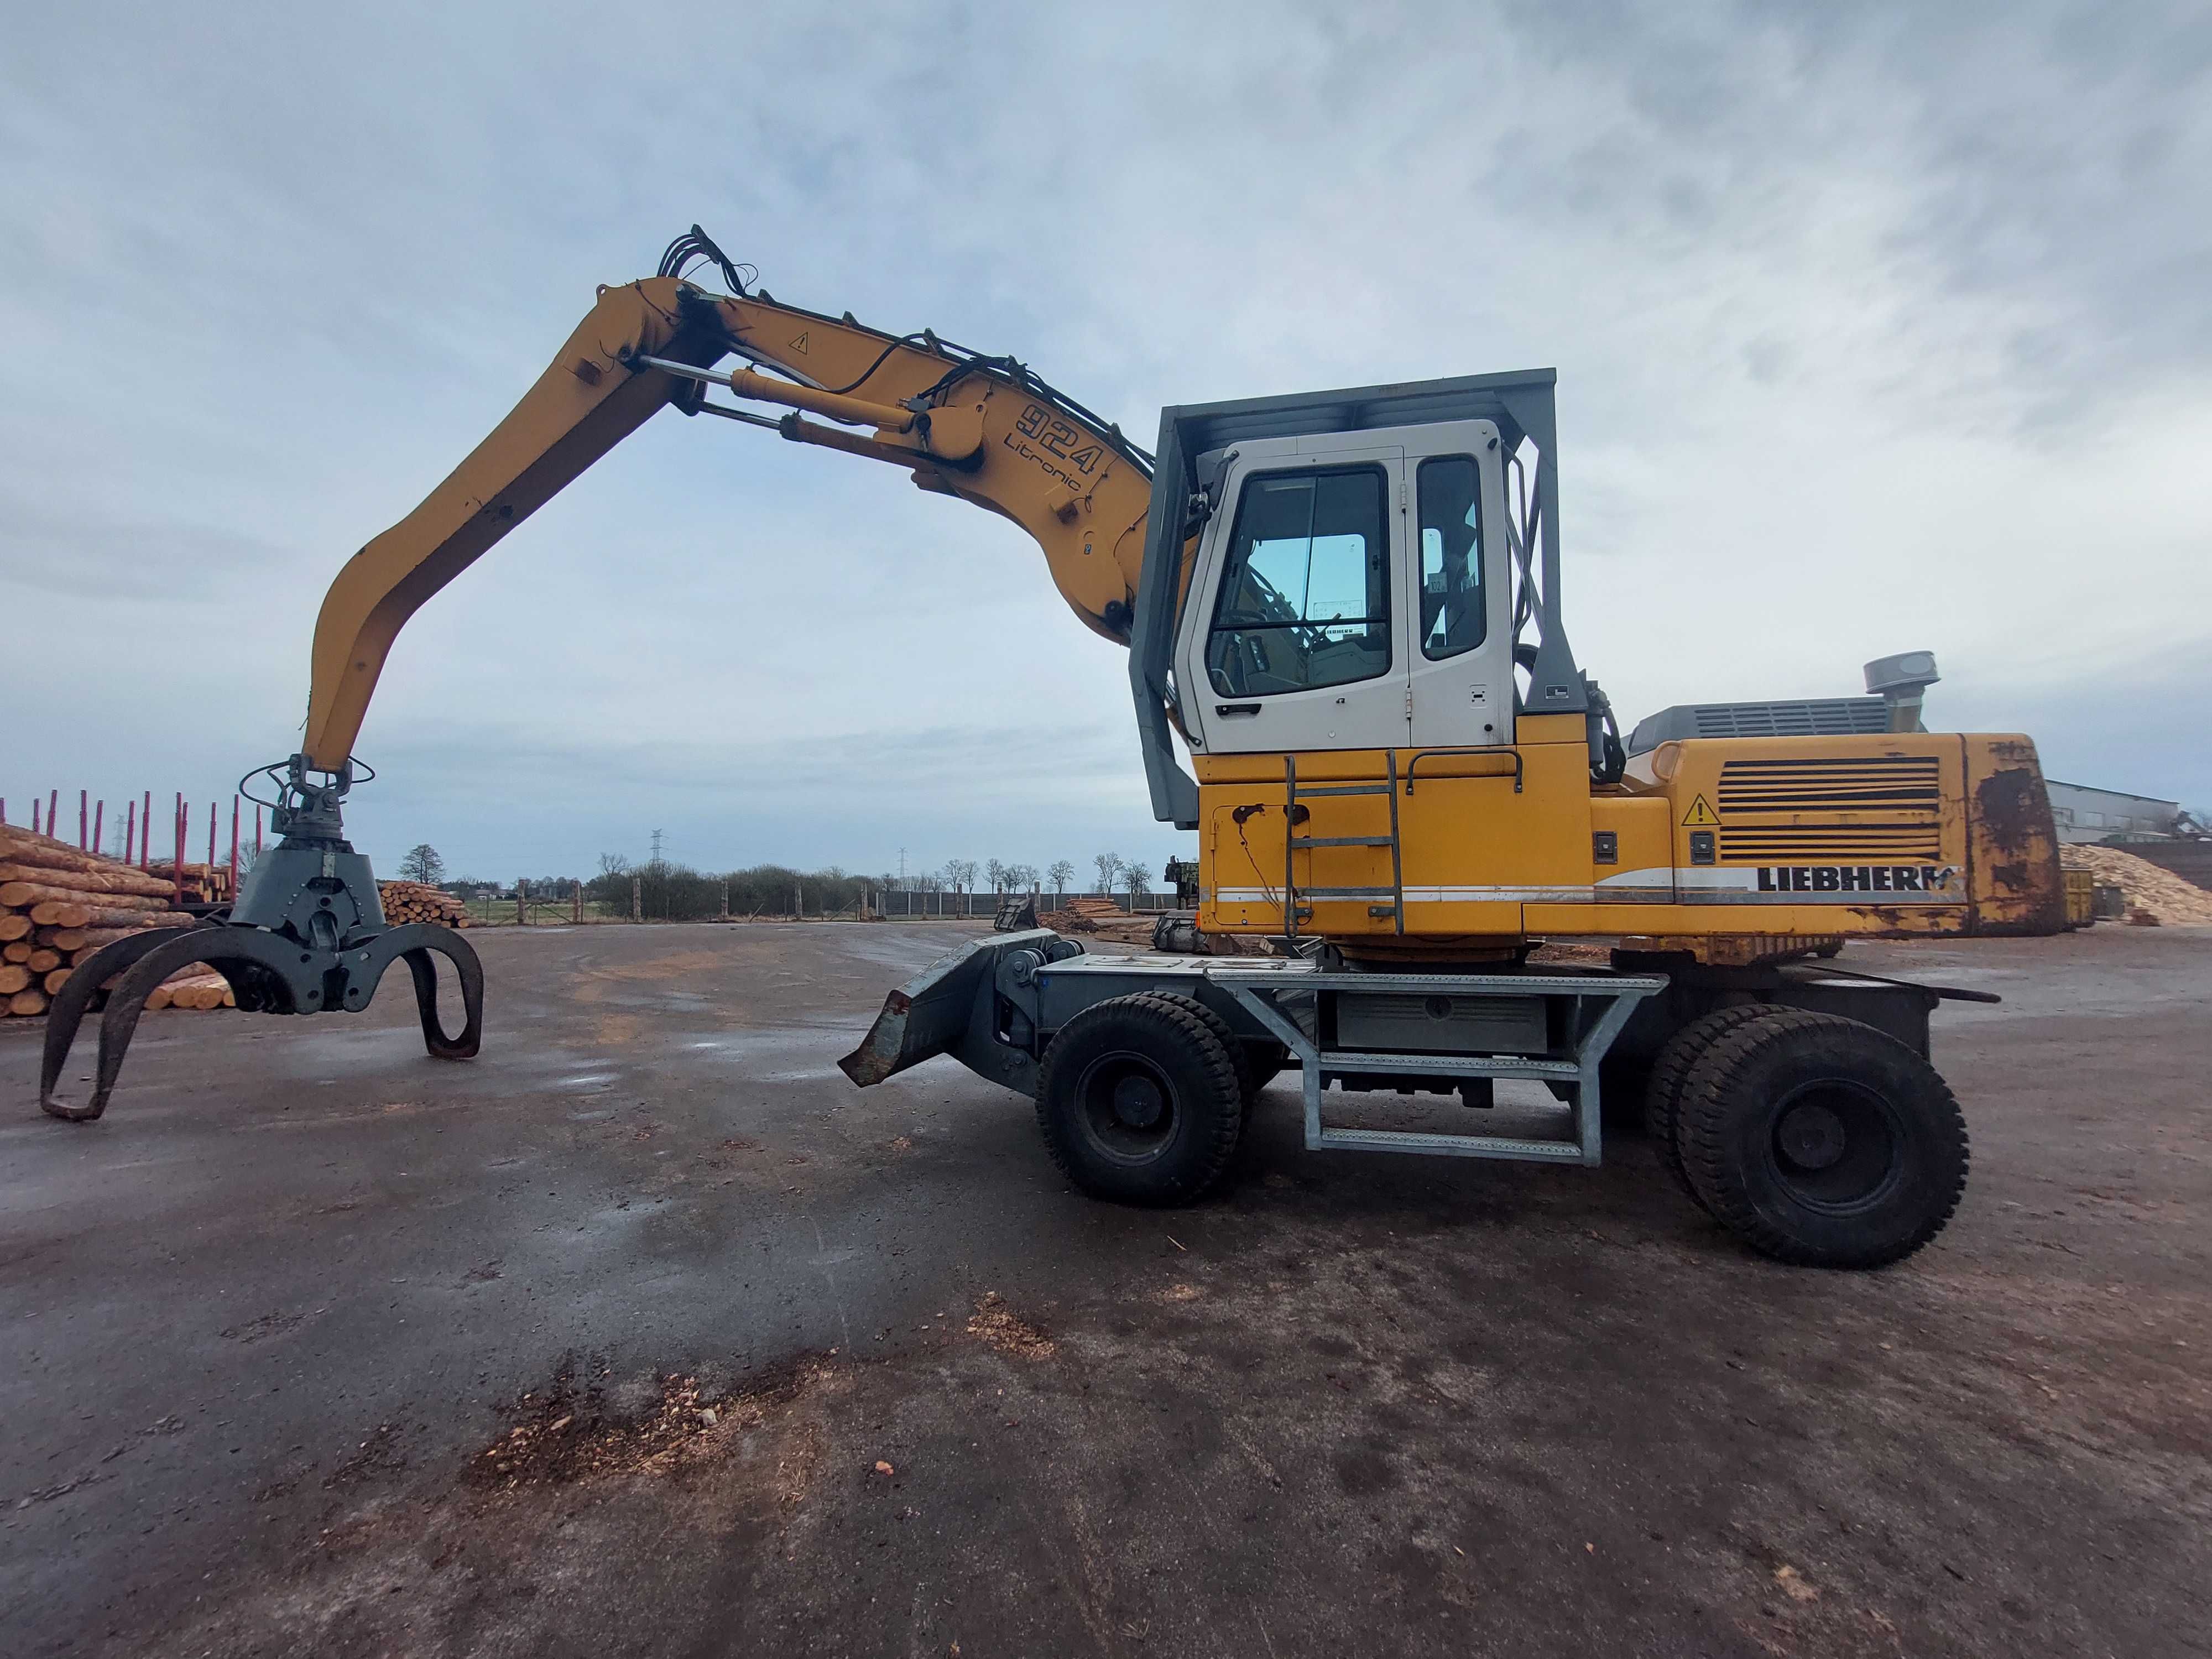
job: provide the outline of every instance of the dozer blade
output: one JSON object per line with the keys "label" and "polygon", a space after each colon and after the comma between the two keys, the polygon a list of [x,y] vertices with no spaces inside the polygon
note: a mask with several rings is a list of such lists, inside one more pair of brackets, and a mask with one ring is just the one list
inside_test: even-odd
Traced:
{"label": "dozer blade", "polygon": [[980,1021],[987,1040],[991,1022],[994,983],[1000,957],[1008,951],[1049,945],[1058,938],[1049,930],[1042,929],[970,941],[890,993],[881,1012],[858,1048],[837,1063],[850,1080],[863,1087],[877,1084],[931,1057],[956,1050],[965,1042]]}

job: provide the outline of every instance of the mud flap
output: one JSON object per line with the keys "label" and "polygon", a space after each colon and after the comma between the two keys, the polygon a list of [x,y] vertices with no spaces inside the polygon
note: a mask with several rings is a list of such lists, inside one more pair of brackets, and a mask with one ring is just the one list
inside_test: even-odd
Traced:
{"label": "mud flap", "polygon": [[[996,975],[1000,957],[1011,951],[1050,946],[1059,937],[1046,928],[969,941],[889,994],[881,1012],[858,1048],[837,1063],[854,1085],[869,1087],[937,1054],[952,1053],[974,1067],[987,1050],[997,1048],[993,1030]],[[1011,1056],[1026,1066],[1028,1056]],[[981,1073],[1000,1081],[992,1070]]]}

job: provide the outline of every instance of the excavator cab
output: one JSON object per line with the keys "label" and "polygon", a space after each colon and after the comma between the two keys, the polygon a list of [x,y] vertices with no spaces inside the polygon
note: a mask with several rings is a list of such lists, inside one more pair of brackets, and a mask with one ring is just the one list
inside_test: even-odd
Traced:
{"label": "excavator cab", "polygon": [[1200,536],[1174,657],[1185,732],[1194,753],[1225,755],[1337,749],[1499,746],[1513,741],[1512,579],[1500,431],[1494,422],[1480,420],[1250,441],[1200,458],[1200,467],[1218,477],[1221,499]]}

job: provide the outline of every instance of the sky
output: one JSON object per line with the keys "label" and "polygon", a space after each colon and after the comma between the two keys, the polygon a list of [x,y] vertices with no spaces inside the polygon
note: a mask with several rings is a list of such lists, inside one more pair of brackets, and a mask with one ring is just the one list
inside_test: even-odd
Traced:
{"label": "sky", "polygon": [[[783,300],[1015,356],[1138,435],[1167,404],[1541,366],[1558,368],[1565,618],[1579,658],[1632,723],[1674,702],[1856,694],[1868,659],[1932,648],[1931,726],[2031,732],[2052,776],[2212,805],[2212,13],[2200,4],[1863,6],[902,5],[686,7],[121,5],[88,0],[11,15],[0,100],[0,793],[15,823],[34,792],[228,800],[234,778],[296,746],[314,612],[342,562],[434,486],[538,374],[604,283],[651,274],[666,241],[697,221]],[[1121,650],[1073,620],[1019,530],[882,469],[720,422],[659,416],[419,612],[394,649],[357,750],[380,770],[348,811],[355,842],[385,870],[427,840],[457,875],[588,873],[608,851],[724,868],[773,861],[878,873],[994,857],[1041,866],[1110,849],[1158,867],[1194,840],[1151,821]]]}

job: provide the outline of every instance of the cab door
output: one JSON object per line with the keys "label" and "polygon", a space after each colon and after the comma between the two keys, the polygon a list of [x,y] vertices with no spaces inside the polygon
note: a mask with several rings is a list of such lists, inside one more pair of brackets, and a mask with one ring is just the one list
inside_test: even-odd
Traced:
{"label": "cab door", "polygon": [[1509,745],[1514,735],[1510,553],[1505,542],[1503,470],[1498,430],[1491,422],[1449,422],[1407,431],[1403,462],[1409,497],[1408,546],[1400,612],[1404,620],[1402,653],[1408,668],[1410,743],[1416,748]]}
{"label": "cab door", "polygon": [[1403,446],[1357,434],[1255,441],[1240,445],[1224,469],[1222,502],[1202,545],[1178,642],[1176,672],[1188,723],[1203,751],[1223,754],[1403,747],[1409,738],[1407,673],[1401,619],[1406,540]]}

